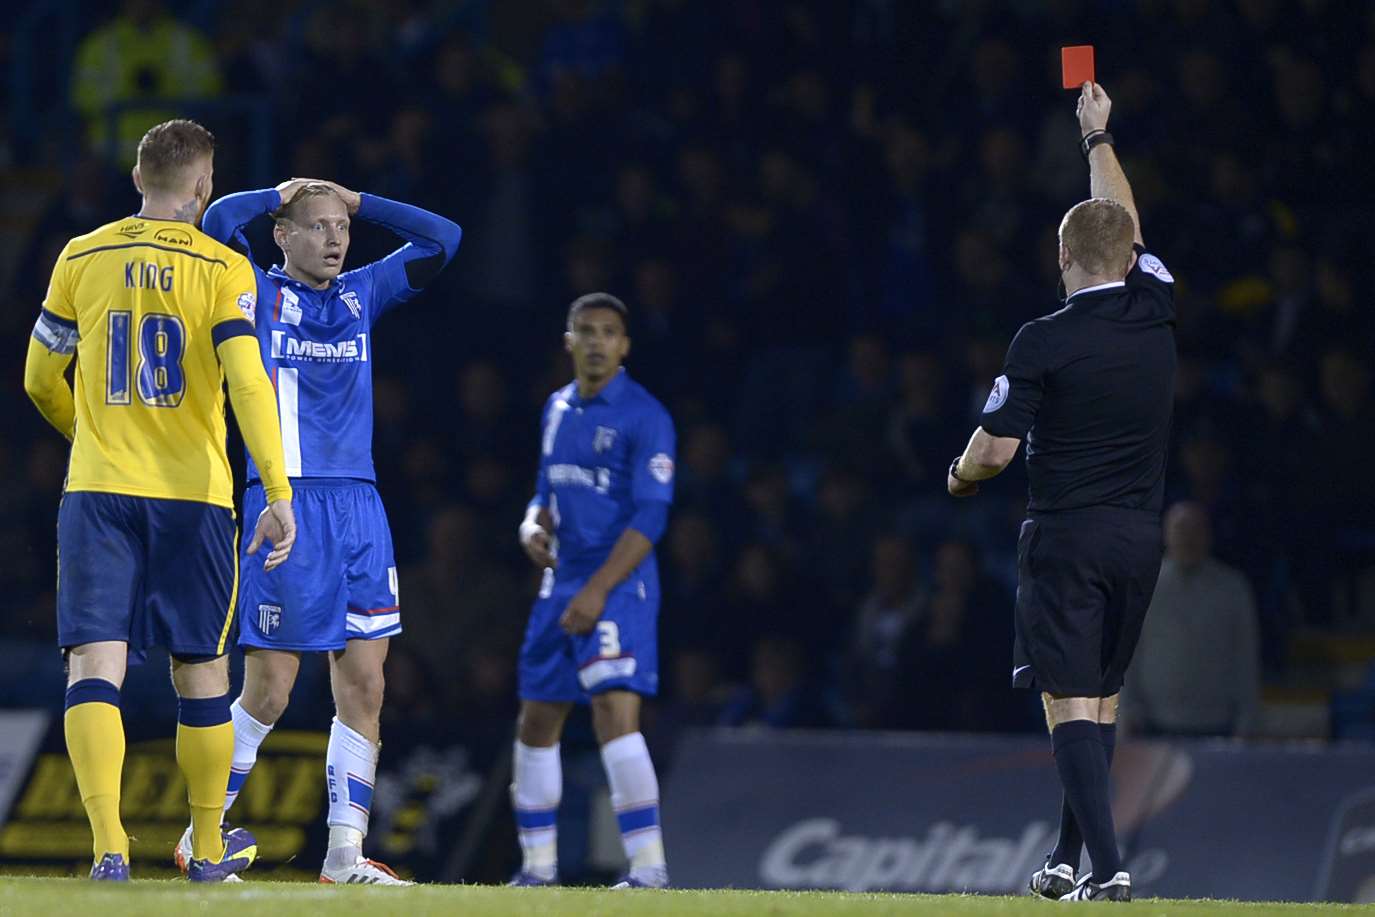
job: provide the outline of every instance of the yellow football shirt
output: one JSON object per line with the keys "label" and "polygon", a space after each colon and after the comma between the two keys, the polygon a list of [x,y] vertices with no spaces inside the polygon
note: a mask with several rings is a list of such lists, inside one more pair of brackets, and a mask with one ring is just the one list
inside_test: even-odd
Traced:
{"label": "yellow football shirt", "polygon": [[202,502],[232,508],[232,478],[226,450],[224,373],[216,353],[215,327],[227,321],[252,319],[256,302],[255,274],[245,257],[184,222],[131,217],[70,240],[58,258],[43,309],[60,322],[74,323],[78,337],[75,378],[76,422],[66,489]]}

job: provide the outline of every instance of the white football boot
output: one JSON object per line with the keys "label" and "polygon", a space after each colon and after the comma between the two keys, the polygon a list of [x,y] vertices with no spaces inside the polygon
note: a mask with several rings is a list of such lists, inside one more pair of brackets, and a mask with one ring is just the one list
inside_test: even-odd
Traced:
{"label": "white football boot", "polygon": [[318,881],[323,884],[355,884],[401,886],[412,886],[414,882],[402,879],[389,867],[382,863],[360,856],[352,864],[340,867],[323,866]]}

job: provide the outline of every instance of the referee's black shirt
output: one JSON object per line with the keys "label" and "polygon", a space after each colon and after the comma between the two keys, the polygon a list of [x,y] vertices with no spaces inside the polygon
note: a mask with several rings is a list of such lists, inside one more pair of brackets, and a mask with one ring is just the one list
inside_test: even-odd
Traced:
{"label": "referee's black shirt", "polygon": [[1164,476],[1173,400],[1175,365],[1173,277],[1159,260],[1137,246],[1138,260],[1123,282],[1082,289],[1070,296],[1061,310],[1025,324],[1010,344],[1004,367],[982,412],[980,425],[990,436],[1025,438],[1029,485],[1029,512],[1036,515],[1098,506],[1161,512]]}

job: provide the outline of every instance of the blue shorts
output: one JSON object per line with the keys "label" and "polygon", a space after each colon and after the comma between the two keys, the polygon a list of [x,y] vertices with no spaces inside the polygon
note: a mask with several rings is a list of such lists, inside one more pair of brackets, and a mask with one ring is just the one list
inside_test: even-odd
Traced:
{"label": "blue shorts", "polygon": [[[380,496],[372,483],[342,479],[293,479],[293,507],[299,532],[288,561],[269,573],[262,570],[265,547],[255,557],[242,557],[243,578],[239,602],[240,628],[239,643],[242,647],[298,651],[342,650],[349,639],[379,639],[400,634],[399,591],[391,534]],[[244,518],[255,522],[266,505],[262,485],[252,485],[244,493]]]}
{"label": "blue shorts", "polygon": [[586,582],[585,576],[560,582],[547,570],[544,583],[530,616],[519,658],[518,689],[520,699],[555,702],[584,701],[591,695],[613,690],[627,690],[650,697],[658,693],[657,622],[659,603],[658,571],[641,569],[610,592],[595,630],[585,635],[568,635],[559,625],[559,619],[574,595]]}
{"label": "blue shorts", "polygon": [[208,658],[224,654],[234,613],[234,594],[238,579],[235,518],[231,509],[205,503],[82,491],[65,493],[58,514],[59,565],[57,615],[59,645],[65,649],[103,640],[128,642],[131,662],[141,661],[147,649],[161,646],[180,658]]}

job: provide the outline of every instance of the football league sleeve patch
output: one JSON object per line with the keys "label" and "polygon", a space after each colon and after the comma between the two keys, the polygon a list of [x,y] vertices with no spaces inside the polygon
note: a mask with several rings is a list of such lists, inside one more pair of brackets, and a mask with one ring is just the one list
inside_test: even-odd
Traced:
{"label": "football league sleeve patch", "polygon": [[1020,329],[1009,348],[1003,372],[994,382],[980,417],[980,425],[985,432],[996,437],[1024,438],[1034,422],[1042,397],[1046,358],[1038,327],[1032,322]]}
{"label": "football league sleeve patch", "polygon": [[674,490],[676,439],[672,420],[664,409],[656,405],[656,409],[645,418],[638,432],[638,439],[633,453],[632,484],[632,497],[636,504],[656,502],[671,504]]}
{"label": "football league sleeve patch", "polygon": [[1139,269],[1144,273],[1148,274],[1163,282],[1173,284],[1174,280],[1173,276],[1157,256],[1147,253],[1139,256],[1137,264]]}
{"label": "football league sleeve patch", "polygon": [[1164,316],[1172,320],[1174,316],[1174,277],[1159,257],[1146,251],[1143,246],[1133,245],[1138,257],[1125,278],[1128,288],[1156,303]]}

